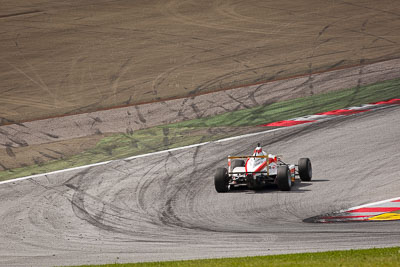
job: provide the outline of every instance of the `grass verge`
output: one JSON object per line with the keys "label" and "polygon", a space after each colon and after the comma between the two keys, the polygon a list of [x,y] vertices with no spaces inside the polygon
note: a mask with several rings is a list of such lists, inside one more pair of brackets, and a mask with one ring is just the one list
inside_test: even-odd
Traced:
{"label": "grass verge", "polygon": [[264,256],[235,258],[213,259],[178,261],[143,263],[111,264],[103,265],[84,265],[80,267],[149,267],[158,266],[162,267],[175,266],[183,267],[202,266],[216,266],[220,267],[243,266],[250,266],[254,267],[261,266],[400,266],[400,247],[393,247],[391,248],[378,248],[357,250],[337,251],[333,251],[313,253],[305,253],[281,255]]}
{"label": "grass verge", "polygon": [[39,165],[32,165],[0,172],[0,181],[20,177],[63,169],[116,159],[198,143],[208,141],[213,141],[227,137],[266,129],[257,125],[338,109],[400,97],[400,78],[375,84],[337,91],[324,94],[310,96],[233,112],[229,112],[216,116],[192,120],[136,131],[131,134],[117,134],[104,138],[93,148],[79,154],[63,159],[49,161]]}

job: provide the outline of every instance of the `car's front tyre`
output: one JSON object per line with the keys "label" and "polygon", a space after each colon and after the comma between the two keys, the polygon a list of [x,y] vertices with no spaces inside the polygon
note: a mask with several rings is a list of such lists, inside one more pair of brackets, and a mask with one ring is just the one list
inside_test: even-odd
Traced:
{"label": "car's front tyre", "polygon": [[299,175],[301,180],[304,181],[311,181],[312,177],[312,167],[311,162],[309,158],[300,158],[298,164]]}

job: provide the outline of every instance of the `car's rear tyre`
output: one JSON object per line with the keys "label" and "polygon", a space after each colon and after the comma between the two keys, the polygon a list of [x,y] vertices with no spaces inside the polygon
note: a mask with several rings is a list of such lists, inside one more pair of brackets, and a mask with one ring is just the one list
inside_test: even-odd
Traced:
{"label": "car's rear tyre", "polygon": [[291,189],[292,182],[291,179],[291,174],[289,169],[287,165],[282,165],[278,167],[278,168],[276,180],[278,187],[281,191],[290,191]]}
{"label": "car's rear tyre", "polygon": [[246,180],[247,188],[251,190],[252,190],[256,189],[256,185],[253,175],[248,175],[246,176]]}
{"label": "car's rear tyre", "polygon": [[312,167],[311,162],[309,158],[300,158],[298,164],[299,175],[301,180],[304,181],[311,181],[312,177]]}
{"label": "car's rear tyre", "polygon": [[229,179],[228,170],[225,168],[217,168],[214,178],[214,182],[216,191],[220,193],[227,192],[228,192],[229,188]]}
{"label": "car's rear tyre", "polygon": [[231,164],[231,168],[232,170],[236,167],[244,167],[245,165],[245,161],[243,160],[232,160]]}

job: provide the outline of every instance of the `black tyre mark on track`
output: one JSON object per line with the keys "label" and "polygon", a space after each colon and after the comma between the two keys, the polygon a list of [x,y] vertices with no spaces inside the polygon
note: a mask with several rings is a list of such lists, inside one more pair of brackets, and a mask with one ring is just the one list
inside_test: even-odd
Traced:
{"label": "black tyre mark on track", "polygon": [[27,15],[37,13],[43,12],[39,10],[33,10],[31,11],[20,12],[18,13],[13,13],[4,15],[0,15],[0,19],[3,18],[13,17],[18,16]]}

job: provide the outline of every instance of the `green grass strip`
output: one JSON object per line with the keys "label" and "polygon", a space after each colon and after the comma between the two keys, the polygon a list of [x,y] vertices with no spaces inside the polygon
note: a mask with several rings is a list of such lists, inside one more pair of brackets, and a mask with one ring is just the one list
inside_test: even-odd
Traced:
{"label": "green grass strip", "polygon": [[234,258],[212,259],[197,260],[142,263],[113,264],[101,265],[83,265],[80,267],[157,267],[155,266],[164,267],[174,266],[181,267],[207,266],[230,267],[239,266],[244,267],[249,266],[253,267],[264,266],[400,266],[400,247],[393,247],[391,248],[379,248],[356,250],[334,251],[311,253],[306,253],[279,255]]}
{"label": "green grass strip", "polygon": [[[300,98],[228,113],[206,118],[192,120],[136,131],[132,134],[116,134],[103,139],[93,148],[74,156],[59,160],[50,161],[40,165],[33,165],[0,172],[0,181],[63,169],[86,165],[104,161],[123,158],[177,147],[209,141],[213,141],[232,136],[248,131],[256,131],[265,130],[261,127],[254,127],[263,124],[338,109],[395,98],[400,98],[400,78],[371,85]],[[221,127],[230,127],[227,129],[221,129]]]}
{"label": "green grass strip", "polygon": [[[97,143],[95,147],[84,152],[69,157],[64,159],[49,161],[39,165],[34,165],[7,170],[0,172],[0,181],[54,171],[64,169],[92,164],[105,161],[119,159],[128,157],[171,148],[175,148],[203,142],[205,141],[204,132],[199,132],[198,129],[188,128],[180,128],[170,129],[166,127],[155,127],[136,131],[132,134],[117,134],[104,138]],[[221,133],[216,133],[206,140],[217,140],[226,136]]]}

